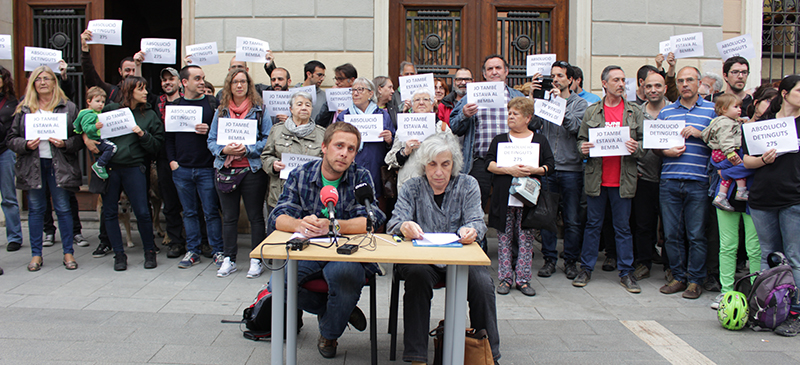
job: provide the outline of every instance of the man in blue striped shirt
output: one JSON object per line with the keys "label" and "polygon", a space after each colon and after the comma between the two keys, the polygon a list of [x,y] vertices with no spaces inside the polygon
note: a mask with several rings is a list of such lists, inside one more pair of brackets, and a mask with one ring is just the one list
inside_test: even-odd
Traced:
{"label": "man in blue striped shirt", "polygon": [[[706,273],[707,240],[705,234],[709,206],[708,195],[709,179],[706,168],[711,151],[700,139],[701,133],[715,116],[714,104],[699,97],[698,93],[700,73],[696,67],[685,66],[678,73],[676,82],[681,96],[675,103],[667,105],[658,115],[658,120],[684,120],[686,125],[680,134],[686,139],[685,146],[655,151],[663,156],[660,190],[660,201],[664,228],[666,239],[665,246],[674,280],[660,288],[661,293],[670,294],[683,291],[683,298],[696,299],[702,294],[702,286]],[[688,253],[684,243],[685,236],[689,239]]]}

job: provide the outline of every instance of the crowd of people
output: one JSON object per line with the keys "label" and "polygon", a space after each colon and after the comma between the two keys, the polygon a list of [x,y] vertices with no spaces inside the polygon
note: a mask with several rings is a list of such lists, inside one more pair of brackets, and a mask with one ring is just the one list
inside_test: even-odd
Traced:
{"label": "crowd of people", "polygon": [[[463,244],[479,244],[486,250],[486,230],[493,227],[498,233],[498,270],[496,286],[488,267],[470,267],[468,298],[472,328],[486,329],[495,361],[501,357],[494,294],[507,295],[514,287],[526,296],[535,296],[532,264],[535,241],[540,241],[544,263],[536,274],[545,280],[561,268],[574,287],[587,287],[603,250],[602,270],[619,272],[620,284],[629,293],[641,293],[638,282],[652,276],[654,264],[663,264],[665,282],[659,292],[697,300],[704,290],[721,292],[712,306],[717,306],[724,293],[732,290],[737,270],[759,271],[770,252],[781,251],[789,258],[796,282],[800,280],[800,158],[797,153],[749,155],[740,126],[751,121],[792,117],[800,133],[800,76],[790,74],[777,84],[745,89],[750,63],[739,56],[725,60],[721,76],[689,66],[678,68],[673,54],[656,56],[656,65],[643,65],[637,72],[636,100],[626,100],[626,73],[620,66],[608,65],[600,74],[604,97],[584,91],[582,69],[559,60],[549,69],[552,86],[547,97],[565,99],[565,112],[560,124],[536,115],[534,96],[543,86],[540,73],[525,85],[504,87],[504,107],[485,108],[468,99],[467,84],[478,81],[467,67],[456,71],[451,83],[437,77],[433,89],[421,88],[405,101],[388,76],[363,78],[349,62],[334,68],[336,88],[350,88],[352,105],[330,112],[322,85],[327,67],[317,59],[304,64],[304,81],[294,86],[315,86],[316,94],[295,90],[289,101],[289,115],[269,115],[260,96],[267,90],[290,91],[291,77],[267,52],[264,67],[271,84],[255,84],[247,63],[231,59],[223,85],[216,96],[201,67],[189,63],[181,69],[163,68],[160,89],[141,78],[142,51],[119,62],[120,83],[108,84],[96,73],[86,42],[93,37],[88,29],[81,35],[82,65],[87,100],[74,100],[75,91],[68,79],[44,65],[29,73],[24,96],[16,93],[10,71],[0,67],[0,187],[9,251],[18,251],[23,242],[15,188],[28,191],[31,260],[26,269],[37,272],[43,265],[42,247],[55,243],[51,210],[56,212],[66,270],[77,270],[73,245],[88,246],[81,232],[75,193],[82,184],[78,153],[84,146],[97,158],[91,169],[102,199],[101,243],[92,256],[102,257],[113,250],[115,271],[128,269],[119,223],[118,204],[124,191],[136,217],[147,270],[158,266],[149,200],[150,169],[156,169],[169,241],[166,257],[180,259],[176,265],[185,270],[201,262],[202,255],[213,260],[220,278],[237,271],[237,234],[241,204],[250,224],[251,250],[274,230],[294,232],[310,237],[329,234],[328,211],[319,198],[321,189],[332,185],[339,193],[336,214],[341,234],[365,233],[368,227],[366,207],[354,197],[357,184],[371,186],[377,207],[374,225],[381,231],[415,240],[427,232],[456,232]],[[300,288],[299,307],[319,316],[319,353],[325,358],[335,357],[339,338],[349,322],[362,331],[367,323],[357,304],[365,277],[379,271],[377,264],[302,261],[298,266],[299,284],[323,276],[329,284],[329,293],[314,293]],[[445,277],[445,268],[435,265],[397,265],[396,272],[404,278],[404,361],[426,363],[432,288]],[[562,231],[530,229],[524,222],[535,209],[509,189],[521,179],[533,179],[542,191],[558,193]],[[666,149],[645,149],[643,144],[644,120],[685,121],[684,144]],[[69,128],[66,139],[26,139],[26,115],[65,113]],[[624,156],[593,156],[592,129],[628,127]],[[422,140],[397,138],[399,113],[433,113],[435,133]],[[202,121],[190,132],[165,132],[166,109],[172,106],[194,106],[202,110]],[[217,144],[221,118],[239,119],[256,129],[255,144]],[[128,134],[104,139],[98,113],[129,110],[137,124]],[[538,163],[499,164],[500,144],[538,144]],[[366,142],[357,128],[346,122],[348,115],[377,115],[382,123],[379,142]],[[508,83],[509,65],[501,55],[488,55],[479,71],[484,81]],[[792,316],[774,332],[792,337],[800,331],[800,304],[794,304]],[[284,153],[311,156],[315,159],[285,175]],[[257,278],[266,270],[259,259],[250,259],[247,278]],[[414,63],[402,62],[398,75],[416,75]],[[559,235],[564,238],[561,254],[556,247]]]}

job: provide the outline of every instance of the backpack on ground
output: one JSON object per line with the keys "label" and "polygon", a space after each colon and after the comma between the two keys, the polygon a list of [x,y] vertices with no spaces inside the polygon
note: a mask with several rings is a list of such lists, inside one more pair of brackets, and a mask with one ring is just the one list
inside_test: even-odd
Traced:
{"label": "backpack on ground", "polygon": [[[780,252],[772,252],[768,257],[769,268],[745,276],[736,281],[734,290],[746,293],[749,306],[749,323],[756,329],[774,329],[788,318],[791,305],[796,299],[797,289],[792,270],[785,256]],[[756,277],[750,289],[745,288],[750,284],[750,277]]]}
{"label": "backpack on ground", "polygon": [[[248,330],[243,331],[243,337],[254,341],[270,339],[272,327],[271,321],[272,317],[272,294],[265,284],[259,292],[254,301],[251,305],[243,310],[243,317],[241,321],[221,321],[224,323],[243,323]],[[303,325],[302,316],[302,311],[298,309],[297,314],[298,318],[297,325],[298,334]],[[286,323],[284,315],[284,339],[285,337]]]}

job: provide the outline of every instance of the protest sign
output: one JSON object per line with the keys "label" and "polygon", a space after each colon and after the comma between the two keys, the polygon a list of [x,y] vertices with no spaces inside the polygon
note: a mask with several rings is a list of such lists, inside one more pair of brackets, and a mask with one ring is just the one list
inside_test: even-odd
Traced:
{"label": "protest sign", "polygon": [[121,46],[122,44],[122,20],[117,20],[98,19],[89,21],[87,29],[92,32],[92,39],[85,42],[88,44],[99,44]]}
{"label": "protest sign", "polygon": [[237,61],[246,62],[266,63],[266,52],[270,50],[268,42],[253,38],[245,37],[236,37],[236,57]]}
{"label": "protest sign", "polygon": [[38,138],[41,140],[46,140],[51,137],[57,139],[63,140],[67,139],[68,128],[67,121],[67,113],[27,113],[25,116],[25,140],[34,140]]}
{"label": "protest sign", "polygon": [[539,99],[534,99],[534,105],[535,115],[557,125],[562,125],[565,114],[567,100],[560,97],[557,97],[551,100]]}
{"label": "protest sign", "polygon": [[636,102],[637,98],[637,93],[636,95],[637,87],[637,80],[634,76],[634,78],[626,78],[625,81],[625,88],[626,92],[625,97],[626,101]]}
{"label": "protest sign", "polygon": [[195,132],[195,125],[202,123],[203,110],[201,106],[191,106],[167,105],[165,108],[165,132]]}
{"label": "protest sign", "polygon": [[674,147],[685,146],[685,139],[680,133],[685,127],[685,121],[681,120],[644,120],[643,124],[644,128],[643,149],[668,149]]}
{"label": "protest sign", "polygon": [[209,42],[207,43],[195,44],[186,46],[186,54],[188,55],[192,65],[201,66],[210,65],[219,63],[218,49],[216,42]]}
{"label": "protest sign", "polygon": [[504,142],[502,143],[498,143],[497,158],[497,162],[496,163],[498,167],[509,167],[519,165],[531,166],[535,168],[539,168],[539,155],[540,145],[537,143],[520,143]]}
{"label": "protest sign", "polygon": [[777,153],[794,152],[798,151],[798,138],[794,117],[781,118],[748,123],[742,124],[743,132],[749,155],[761,155],[772,149],[776,149]]}
{"label": "protest sign", "polygon": [[219,145],[226,145],[233,143],[248,145],[255,145],[257,138],[257,126],[258,124],[256,120],[248,119],[218,118],[217,143]]}
{"label": "protest sign", "polygon": [[685,34],[670,37],[670,45],[673,53],[676,59],[692,57],[700,57],[704,55],[703,34],[701,31],[696,33]]}
{"label": "protest sign", "polygon": [[556,54],[540,54],[538,55],[528,55],[526,58],[526,76],[530,77],[537,73],[541,73],[544,77],[550,75],[552,65],[556,60]]}
{"label": "protest sign", "polygon": [[317,103],[316,102],[317,94],[317,90],[315,85],[309,85],[309,86],[290,88],[289,91],[293,94],[299,91],[308,92],[311,96],[312,105]]}
{"label": "protest sign", "polygon": [[345,109],[349,108],[352,104],[352,97],[350,88],[336,88],[332,89],[325,89],[327,104],[328,102],[328,110],[331,112],[335,112],[340,109]]}
{"label": "protest sign", "polygon": [[11,36],[3,34],[4,35],[0,35],[0,59],[12,59],[12,51]]}
{"label": "protest sign", "polygon": [[405,76],[399,76],[399,89],[401,93],[401,100],[411,100],[413,93],[421,88],[428,88],[431,92],[435,92],[434,79],[434,78],[432,73],[424,74]]}
{"label": "protest sign", "polygon": [[60,73],[59,66],[59,62],[62,58],[62,51],[43,48],[31,47],[24,47],[24,71],[32,71],[40,66],[48,66],[54,73],[58,74]]}
{"label": "protest sign", "polygon": [[665,41],[659,42],[659,53],[663,55],[664,55],[665,59],[668,54],[668,53],[672,52],[672,48],[668,39],[667,41]]}
{"label": "protest sign", "polygon": [[588,130],[589,134],[589,142],[593,143],[594,147],[590,149],[590,157],[621,156],[630,155],[624,141],[630,140],[630,131],[628,126],[623,127],[592,128]]}
{"label": "protest sign", "polygon": [[739,56],[749,60],[757,57],[750,33],[741,36],[733,38],[717,43],[717,48],[722,58],[723,62],[729,58],[735,56]]}
{"label": "protest sign", "polygon": [[344,116],[344,121],[353,125],[358,129],[362,136],[361,141],[364,142],[382,142],[385,140],[378,135],[383,131],[383,114],[364,114],[356,115],[348,114]]}
{"label": "protest sign", "polygon": [[421,142],[427,137],[436,133],[436,121],[434,113],[397,113],[397,124],[398,126],[395,137],[403,141],[415,139]]}
{"label": "protest sign", "polygon": [[467,84],[467,94],[468,102],[477,104],[479,108],[506,108],[505,95],[505,84],[501,82],[474,82]]}
{"label": "protest sign", "polygon": [[128,108],[122,108],[116,110],[98,114],[98,122],[104,123],[100,131],[102,138],[111,138],[133,133],[132,129],[137,125],[130,109]]}
{"label": "protest sign", "polygon": [[143,63],[163,64],[167,64],[171,65],[176,63],[177,39],[146,38],[142,38],[140,44],[140,49],[145,52]]}
{"label": "protest sign", "polygon": [[283,153],[281,156],[281,162],[285,164],[285,168],[281,170],[279,175],[280,179],[287,179],[291,171],[303,165],[308,162],[319,160],[322,158],[315,156],[311,156],[296,154],[287,153]]}
{"label": "protest sign", "polygon": [[273,116],[280,114],[288,116],[291,115],[290,106],[290,99],[293,92],[291,91],[268,91],[266,90],[262,92],[262,97],[265,109],[268,113],[268,115]]}

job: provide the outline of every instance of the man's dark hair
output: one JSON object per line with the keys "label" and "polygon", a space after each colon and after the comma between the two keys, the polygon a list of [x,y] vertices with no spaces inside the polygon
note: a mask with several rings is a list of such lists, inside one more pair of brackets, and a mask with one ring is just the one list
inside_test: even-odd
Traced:
{"label": "man's dark hair", "polygon": [[125,62],[135,62],[133,58],[129,56],[122,59],[119,64],[119,68],[122,69]]}
{"label": "man's dark hair", "polygon": [[493,58],[498,58],[502,60],[505,68],[507,69],[509,68],[508,64],[506,60],[502,55],[498,54],[494,54],[487,56],[484,60],[482,66],[482,71],[485,71],[485,66],[487,61]]}
{"label": "man's dark hair", "polygon": [[642,65],[644,66],[640,67],[637,73],[637,86],[641,86],[641,85],[647,77],[651,71],[652,72],[658,73],[658,69],[654,66],[650,65]]}
{"label": "man's dark hair", "polygon": [[190,69],[192,68],[196,68],[200,69],[200,66],[194,65],[189,65],[182,67],[179,73],[179,74],[181,82],[183,80],[188,80],[190,76]]}
{"label": "man's dark hair", "polygon": [[723,66],[723,75],[727,75],[731,67],[735,64],[740,63],[738,64],[743,64],[747,66],[747,70],[749,71],[749,62],[745,58],[738,56],[728,58],[724,63]]}
{"label": "man's dark hair", "polygon": [[573,79],[575,78],[575,73],[574,69],[568,62],[564,61],[555,61],[551,66],[552,69],[552,67],[556,67],[563,68],[567,77]]}
{"label": "man's dark hair", "polygon": [[347,78],[354,78],[352,79],[358,78],[358,76],[356,68],[350,63],[346,63],[335,68],[335,72],[340,73],[341,73]]}
{"label": "man's dark hair", "polygon": [[[274,69],[273,68],[272,72],[279,69],[284,71],[286,73],[286,77],[287,81],[291,79],[290,74],[288,70],[288,69],[282,67],[278,67]],[[270,73],[270,77],[271,75],[273,73]]]}
{"label": "man's dark hair", "polygon": [[[315,72],[316,68],[320,68],[324,70],[326,69],[325,65],[321,62],[316,60],[311,60],[304,65],[304,79],[305,81],[308,77],[308,73],[312,73],[313,74]],[[288,75],[288,70],[287,73]]]}
{"label": "man's dark hair", "polygon": [[581,68],[577,66],[573,66],[574,76],[574,78],[575,80],[580,79],[578,85],[582,90],[583,86],[583,73]]}

